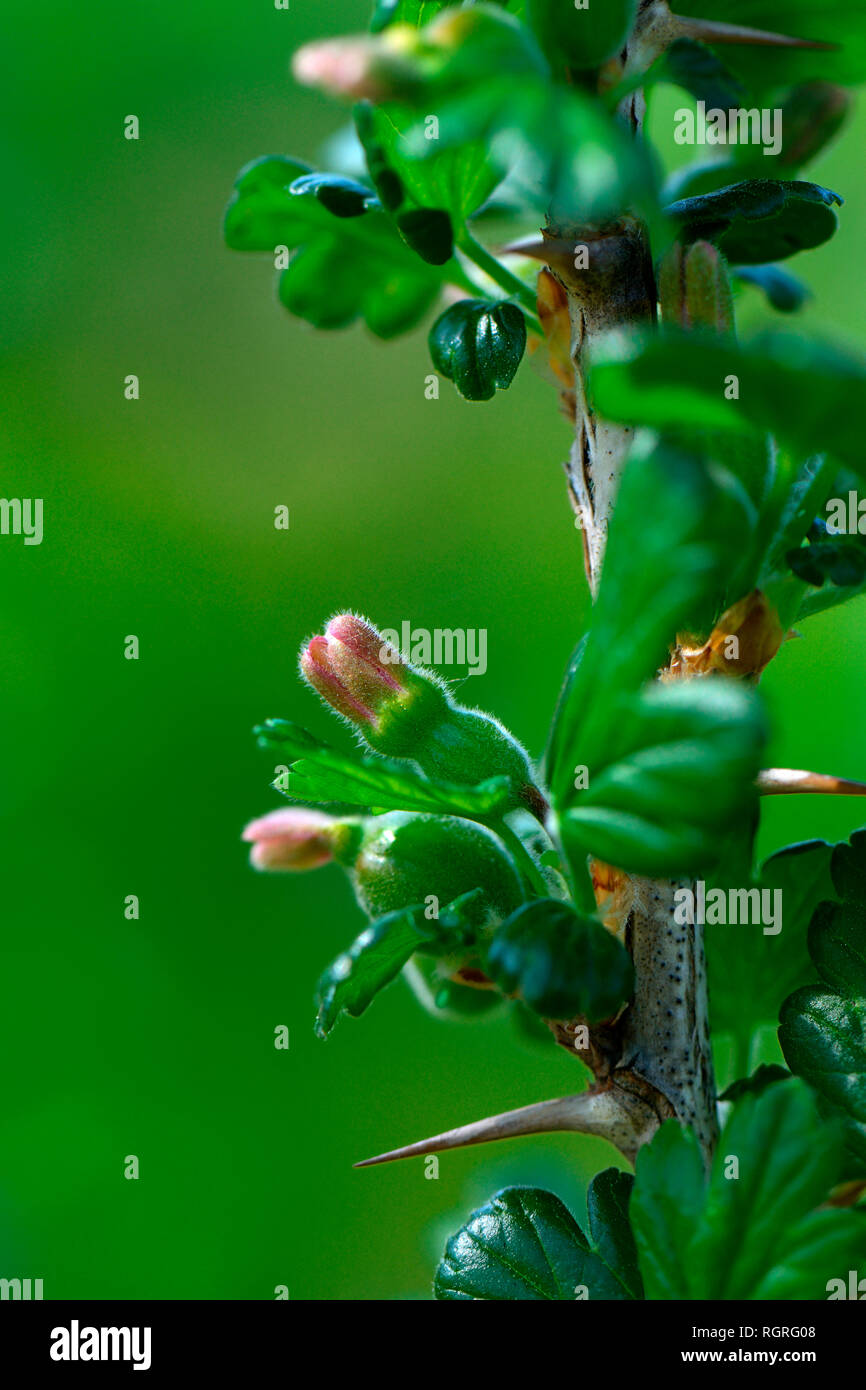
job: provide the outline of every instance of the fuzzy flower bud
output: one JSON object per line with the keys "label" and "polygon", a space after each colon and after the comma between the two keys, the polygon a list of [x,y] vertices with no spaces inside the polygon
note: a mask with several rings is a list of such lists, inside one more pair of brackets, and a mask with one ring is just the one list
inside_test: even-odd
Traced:
{"label": "fuzzy flower bud", "polygon": [[733,300],[725,258],[710,242],[699,240],[686,247],[677,241],[661,261],[659,277],[660,301],[665,322],[684,329],[707,328],[722,334],[733,334],[734,326]]}
{"label": "fuzzy flower bud", "polygon": [[[324,635],[313,637],[300,654],[301,673],[333,709],[360,729],[369,743],[380,751],[404,756],[400,734],[403,713],[413,706],[445,706],[445,694],[437,684],[424,682],[393,647],[369,624],[352,614],[336,616],[328,623]],[[421,711],[415,708],[415,720]],[[379,746],[383,738],[386,746]]]}
{"label": "fuzzy flower bud", "polygon": [[444,683],[432,672],[409,663],[372,625],[351,613],[332,618],[323,635],[312,638],[300,654],[300,670],[306,679],[336,712],[353,724],[373,750],[386,756],[412,760],[428,775],[469,786],[499,775],[511,777],[517,796],[536,813],[540,801],[526,752],[494,718],[482,712],[465,708],[453,701]]}
{"label": "fuzzy flower bud", "polygon": [[255,869],[270,871],[303,871],[318,868],[332,860],[339,842],[345,837],[345,827],[343,823],[321,812],[304,808],[286,807],[271,812],[249,823],[243,831],[242,839],[252,844],[250,862]]}

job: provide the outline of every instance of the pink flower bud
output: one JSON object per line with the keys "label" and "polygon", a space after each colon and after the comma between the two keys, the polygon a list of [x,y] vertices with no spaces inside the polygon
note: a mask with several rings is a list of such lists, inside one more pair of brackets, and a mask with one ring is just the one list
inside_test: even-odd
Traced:
{"label": "pink flower bud", "polygon": [[397,650],[383,639],[373,627],[351,613],[334,617],[328,624],[324,635],[312,638],[300,655],[300,667],[305,678],[336,711],[354,723],[377,730],[381,714],[411,693],[407,680],[408,668]]}
{"label": "pink flower bud", "polygon": [[242,839],[252,844],[250,862],[255,869],[270,871],[301,871],[318,868],[331,861],[333,857],[335,832],[339,830],[341,824],[324,813],[309,809],[296,807],[286,807],[271,812],[249,823],[243,831]]}
{"label": "pink flower bud", "polygon": [[[315,42],[305,45],[296,52],[291,63],[294,77],[302,84],[319,88],[335,96],[351,100],[369,100],[377,103],[407,95],[419,80],[419,71],[406,50],[409,46],[400,34],[379,37],[355,36]],[[414,42],[415,36],[413,31],[409,36]]]}

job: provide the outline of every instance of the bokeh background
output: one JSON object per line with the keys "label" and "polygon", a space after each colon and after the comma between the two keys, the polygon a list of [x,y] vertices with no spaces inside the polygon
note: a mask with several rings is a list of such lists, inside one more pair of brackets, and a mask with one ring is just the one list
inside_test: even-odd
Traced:
{"label": "bokeh background", "polygon": [[[2,495],[44,497],[46,538],[38,548],[0,539],[5,598],[0,618],[6,716],[2,729],[3,963],[0,978],[0,1276],[43,1278],[46,1298],[272,1298],[277,1284],[306,1299],[425,1298],[445,1235],[504,1182],[548,1184],[580,1212],[587,1178],[613,1159],[601,1142],[570,1137],[530,1140],[443,1157],[438,1181],[425,1180],[422,1162],[353,1172],[353,1160],[475,1117],[574,1089],[581,1068],[564,1055],[520,1041],[505,1021],[449,1026],[421,1014],[401,982],[322,1044],[311,1034],[313,983],[361,924],[346,884],[331,870],[296,880],[253,876],[238,838],[244,820],[273,806],[271,758],[256,750],[249,729],[265,715],[292,716],[326,736],[335,728],[294,674],[298,643],[336,609],[353,605],[385,626],[487,627],[490,668],[463,690],[540,752],[560,678],[586,611],[579,548],[560,472],[569,437],[551,389],[525,364],[514,387],[485,406],[464,404],[446,383],[438,403],[424,400],[424,334],[387,346],[356,329],[325,337],[288,318],[276,303],[271,263],[222,248],[220,218],[237,168],[259,153],[288,152],[311,160],[344,115],[288,78],[289,53],[310,36],[362,27],[370,0],[292,0],[289,12],[221,0],[53,6],[43,14],[9,0],[2,150],[8,209],[0,227],[4,311]],[[788,643],[764,681],[775,724],[772,761],[866,777],[866,603],[810,621],[802,641]],[[800,322],[857,349],[866,345],[862,290],[866,123],[861,116],[809,174],[846,195],[838,238],[797,265],[816,291]],[[866,817],[857,801],[775,798],[768,806],[760,839],[765,853],[796,838],[843,838]],[[742,321],[759,327],[765,313],[751,290]],[[141,400],[124,400],[123,377],[140,376]],[[291,507],[290,532],[272,527],[277,504]],[[128,113],[142,122],[137,144],[122,138]],[[140,896],[140,920],[124,920],[125,895]],[[126,635],[139,636],[140,660],[123,659]],[[290,1027],[288,1052],[273,1047],[278,1024]],[[140,1159],[139,1181],[123,1178],[128,1154]]]}

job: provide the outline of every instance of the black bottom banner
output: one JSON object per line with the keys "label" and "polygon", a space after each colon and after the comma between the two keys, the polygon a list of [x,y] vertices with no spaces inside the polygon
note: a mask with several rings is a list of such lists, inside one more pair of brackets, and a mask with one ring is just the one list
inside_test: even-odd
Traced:
{"label": "black bottom banner", "polygon": [[[358,1303],[347,1327],[345,1302],[332,1307],[288,1302],[21,1302],[0,1305],[0,1369],[55,1378],[137,1374],[156,1380],[192,1371],[198,1383],[223,1380],[234,1371],[258,1384],[257,1372],[305,1370],[324,1357],[330,1377],[341,1370],[341,1353],[353,1376],[366,1358],[365,1374],[393,1373],[396,1354],[405,1373],[406,1346],[398,1319],[425,1316],[425,1336],[452,1335],[454,1314],[436,1306],[423,1315],[420,1304],[389,1305],[389,1324],[378,1335],[375,1304]],[[579,1302],[563,1323],[543,1324],[546,1335],[557,1327],[557,1341],[546,1341],[548,1372],[559,1362],[577,1373],[667,1372],[674,1367],[734,1366],[776,1368],[804,1366],[823,1371],[854,1367],[862,1360],[864,1318],[841,1300],[824,1303],[753,1303]],[[498,1342],[496,1314],[491,1325],[482,1314],[485,1365],[498,1359],[496,1347],[514,1346],[515,1324],[508,1324],[508,1339]],[[529,1333],[539,1326],[531,1322],[524,1326]],[[561,1347],[552,1366],[550,1352]]]}

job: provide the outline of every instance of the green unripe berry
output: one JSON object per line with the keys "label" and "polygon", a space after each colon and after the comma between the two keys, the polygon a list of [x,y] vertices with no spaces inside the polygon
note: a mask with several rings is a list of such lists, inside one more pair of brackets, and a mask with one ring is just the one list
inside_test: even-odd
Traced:
{"label": "green unripe berry", "polygon": [[403,812],[393,812],[367,821],[360,846],[349,867],[359,902],[372,919],[414,903],[430,904],[436,913],[453,900],[479,887],[484,895],[479,907],[479,927],[491,919],[501,920],[525,900],[521,879],[511,856],[493,832],[474,822],[455,817]]}

